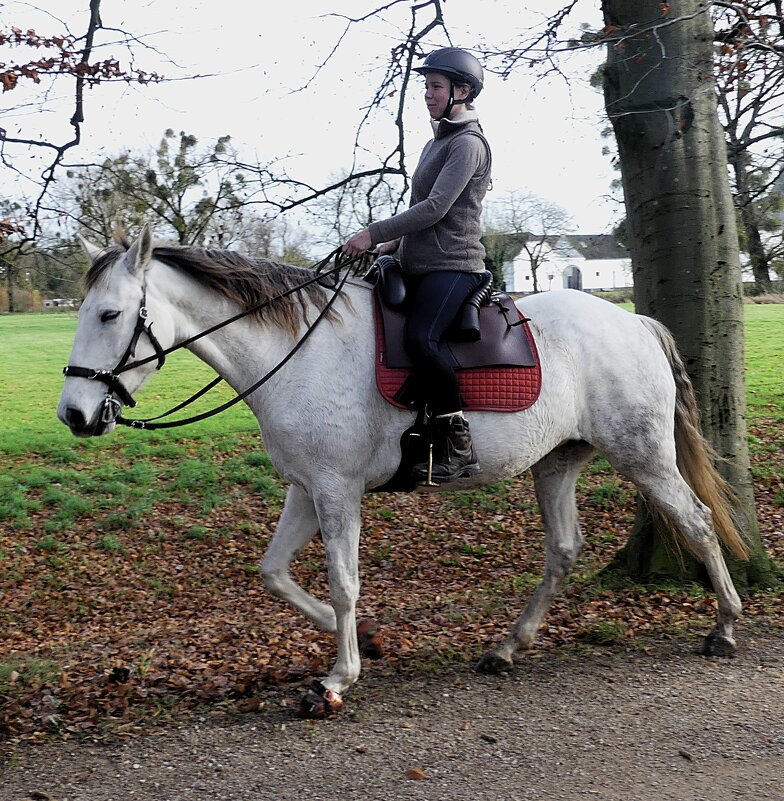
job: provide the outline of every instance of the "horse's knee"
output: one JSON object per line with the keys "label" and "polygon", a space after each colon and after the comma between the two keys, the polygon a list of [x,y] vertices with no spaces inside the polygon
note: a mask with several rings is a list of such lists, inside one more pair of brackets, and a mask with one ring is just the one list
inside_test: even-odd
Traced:
{"label": "horse's knee", "polygon": [[562,575],[563,576],[567,575],[574,567],[578,559],[581,549],[577,544],[574,548],[559,552],[557,556],[557,562],[558,568]]}
{"label": "horse's knee", "polygon": [[570,573],[574,567],[582,550],[582,538],[578,530],[573,540],[569,542],[560,542],[557,548],[553,548],[548,550],[547,568],[550,573],[561,579]]}
{"label": "horse's knee", "polygon": [[329,595],[331,604],[336,611],[348,611],[353,608],[356,603],[359,596],[359,587],[358,582],[349,581],[330,581]]}
{"label": "horse's knee", "polygon": [[263,586],[273,595],[277,597],[282,597],[284,593],[284,584],[286,576],[285,572],[280,570],[280,568],[265,560],[260,567],[260,573]]}

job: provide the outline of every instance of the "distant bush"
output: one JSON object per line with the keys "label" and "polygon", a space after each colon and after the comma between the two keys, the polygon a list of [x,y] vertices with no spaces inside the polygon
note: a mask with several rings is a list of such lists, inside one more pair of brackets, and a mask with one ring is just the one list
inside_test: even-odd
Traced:
{"label": "distant bush", "polygon": [[784,304],[784,294],[765,294],[761,295],[745,296],[744,301],[745,303],[756,304]]}
{"label": "distant bush", "polygon": [[[769,292],[763,294],[759,293],[757,284],[753,281],[743,281],[742,288],[745,297],[751,299],[752,302],[769,303],[782,303],[781,296],[784,295],[784,280],[773,278],[769,283]],[[766,300],[761,298],[768,298],[774,296],[774,300]]]}
{"label": "distant bush", "polygon": [[633,303],[633,288],[625,288],[621,289],[604,291],[591,291],[590,294],[596,296],[614,303]]}
{"label": "distant bush", "polygon": [[[37,311],[41,309],[43,305],[40,295],[36,290],[31,291],[26,289],[14,288],[14,311],[21,312]],[[9,304],[8,293],[4,287],[0,289],[0,312],[7,312]]]}

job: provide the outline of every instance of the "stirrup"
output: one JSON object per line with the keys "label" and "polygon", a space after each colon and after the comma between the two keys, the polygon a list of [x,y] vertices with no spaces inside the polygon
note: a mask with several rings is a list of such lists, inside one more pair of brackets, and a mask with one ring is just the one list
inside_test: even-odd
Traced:
{"label": "stirrup", "polygon": [[[433,487],[439,487],[440,483],[433,481],[433,474],[432,476],[434,462],[433,457],[433,443],[431,439],[428,449],[427,470],[426,472],[425,481],[421,483],[422,486]],[[413,472],[416,477],[419,473],[415,465]]]}

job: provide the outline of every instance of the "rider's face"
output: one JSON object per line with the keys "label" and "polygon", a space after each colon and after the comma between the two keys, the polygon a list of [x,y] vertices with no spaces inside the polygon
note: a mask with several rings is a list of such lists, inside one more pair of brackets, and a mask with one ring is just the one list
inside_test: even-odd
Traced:
{"label": "rider's face", "polygon": [[[425,102],[429,113],[432,119],[442,119],[449,103],[451,85],[450,79],[440,73],[432,72],[425,75]],[[464,100],[468,95],[468,88],[457,83],[454,87],[455,100]]]}

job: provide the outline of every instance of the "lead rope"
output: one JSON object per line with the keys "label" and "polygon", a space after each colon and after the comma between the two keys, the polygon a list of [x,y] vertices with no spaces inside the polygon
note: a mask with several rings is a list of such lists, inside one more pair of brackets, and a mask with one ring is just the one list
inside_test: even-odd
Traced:
{"label": "lead rope", "polygon": [[[326,316],[341,292],[350,274],[350,270],[346,270],[342,278],[332,287],[333,294],[310,327],[287,355],[271,370],[257,382],[230,400],[208,411],[183,419],[165,422],[152,422],[169,416],[190,404],[206,393],[223,380],[220,375],[188,399],[160,415],[143,419],[129,419],[120,415],[115,419],[115,423],[137,429],[154,430],[177,427],[200,421],[218,414],[239,403],[272,378],[299,351],[322,319]],[[363,256],[355,257],[344,262],[339,261],[336,257],[336,266],[329,270],[322,272],[324,266],[334,256],[339,256],[337,249],[318,264],[316,268],[317,277],[300,285],[295,289],[268,300],[210,328],[170,348],[164,350],[162,354],[167,354],[225,326],[274,301],[316,282],[321,282],[324,277],[331,274],[339,274],[341,269],[361,260]],[[123,371],[151,361],[158,356],[153,356],[125,366]]]}

